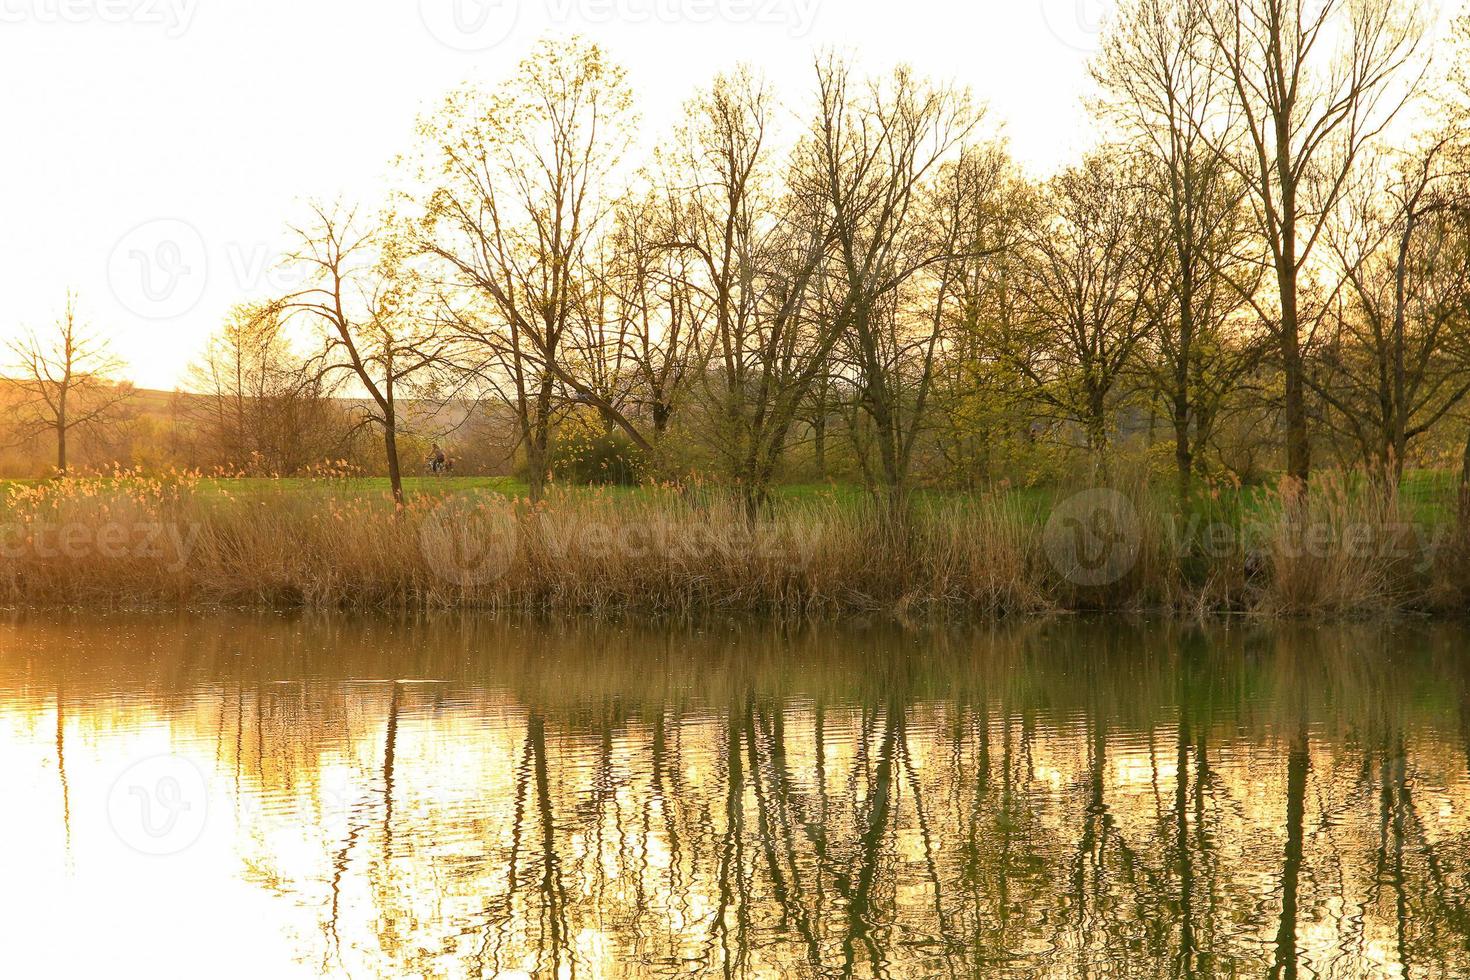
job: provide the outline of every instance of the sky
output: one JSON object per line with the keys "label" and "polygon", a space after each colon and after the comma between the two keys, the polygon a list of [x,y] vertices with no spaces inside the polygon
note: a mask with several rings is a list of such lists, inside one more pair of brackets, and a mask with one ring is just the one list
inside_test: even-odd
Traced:
{"label": "sky", "polygon": [[904,60],[930,76],[969,85],[1024,166],[1042,175],[1078,156],[1095,138],[1079,96],[1088,90],[1086,63],[1114,0],[494,0],[0,0],[0,339],[52,322],[73,289],[83,318],[111,341],[140,387],[175,388],[235,302],[289,290],[277,265],[288,227],[312,198],[376,205],[384,198],[394,156],[412,148],[414,120],[460,83],[503,80],[540,37],[580,34],[601,44],[628,70],[649,144],[671,128],[685,100],[717,72],[745,61],[765,73],[791,103],[810,92],[814,53],[835,48],[875,73]]}

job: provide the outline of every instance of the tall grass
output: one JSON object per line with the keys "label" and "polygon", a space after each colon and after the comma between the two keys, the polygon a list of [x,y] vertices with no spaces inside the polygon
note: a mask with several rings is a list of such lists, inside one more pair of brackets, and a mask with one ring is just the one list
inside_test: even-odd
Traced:
{"label": "tall grass", "polygon": [[757,611],[783,616],[1019,614],[1074,610],[1160,610],[1197,614],[1227,611],[1276,616],[1351,616],[1407,610],[1460,611],[1470,595],[1470,567],[1458,535],[1408,520],[1394,493],[1355,478],[1323,477],[1305,499],[1224,485],[1206,489],[1185,505],[1142,482],[1101,491],[923,497],[901,524],[873,504],[833,494],[788,501],[751,521],[738,501],[717,491],[664,488],[634,495],[598,490],[557,490],[539,504],[489,493],[418,494],[400,511],[381,495],[328,479],[307,493],[294,483],[257,481],[239,489],[184,474],[161,478],[118,475],[10,488],[0,505],[0,603],[11,605],[295,605],[348,608],[450,608],[668,612]]}

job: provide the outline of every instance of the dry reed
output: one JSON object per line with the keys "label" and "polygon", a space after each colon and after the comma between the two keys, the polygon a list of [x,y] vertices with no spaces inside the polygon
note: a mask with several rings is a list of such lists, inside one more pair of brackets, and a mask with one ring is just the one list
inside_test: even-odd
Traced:
{"label": "dry reed", "polygon": [[1410,609],[1458,609],[1469,590],[1444,586],[1466,563],[1445,558],[1463,553],[1406,521],[1395,496],[1342,479],[1316,482],[1304,505],[1267,493],[1243,516],[1241,495],[1211,491],[1185,515],[1145,485],[1046,498],[1007,492],[925,499],[898,530],[877,506],[828,497],[785,503],[751,521],[737,501],[718,493],[652,489],[634,494],[592,490],[556,491],[537,505],[490,494],[416,495],[399,511],[379,494],[342,480],[254,485],[247,491],[187,474],[156,478],[122,474],[10,489],[0,507],[0,602],[11,605],[297,605],[325,608],[473,608],[688,613],[749,610],[799,618],[861,613],[989,615],[1096,609],[1338,616]]}

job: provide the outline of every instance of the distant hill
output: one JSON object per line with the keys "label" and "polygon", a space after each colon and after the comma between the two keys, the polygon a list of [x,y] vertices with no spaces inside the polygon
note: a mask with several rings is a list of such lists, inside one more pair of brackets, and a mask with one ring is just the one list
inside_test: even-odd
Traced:
{"label": "distant hill", "polygon": [[[103,434],[74,433],[69,441],[69,463],[75,469],[105,469],[117,465],[156,468],[209,468],[197,444],[197,419],[204,415],[211,396],[189,392],[138,388],[126,403],[128,419]],[[440,441],[456,459],[457,471],[469,475],[503,475],[509,472],[513,428],[508,410],[460,400],[442,404],[419,400],[400,401],[400,457],[405,470],[415,471],[431,442]],[[34,477],[49,472],[54,464],[54,439],[49,433],[24,438],[14,424],[15,389],[0,380],[0,477]],[[367,472],[376,472],[383,467],[382,444],[377,432],[359,431],[344,455]],[[333,398],[346,414],[368,407],[365,399]]]}

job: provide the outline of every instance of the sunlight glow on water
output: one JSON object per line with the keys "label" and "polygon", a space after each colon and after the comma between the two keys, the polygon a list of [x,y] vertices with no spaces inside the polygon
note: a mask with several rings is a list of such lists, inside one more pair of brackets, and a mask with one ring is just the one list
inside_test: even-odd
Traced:
{"label": "sunlight glow on water", "polygon": [[0,626],[0,768],[10,783],[0,834],[8,843],[0,911],[0,974],[190,976],[1116,976],[1464,976],[1470,959],[1470,672],[1462,633],[1449,628],[1216,630],[1057,623],[963,632],[783,631],[747,624],[700,631],[452,620],[429,622],[223,617],[22,618]]}

